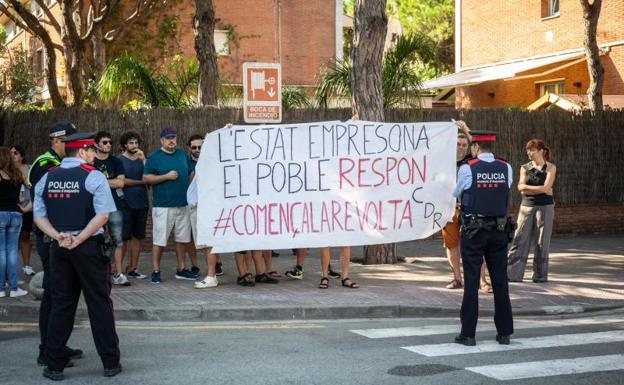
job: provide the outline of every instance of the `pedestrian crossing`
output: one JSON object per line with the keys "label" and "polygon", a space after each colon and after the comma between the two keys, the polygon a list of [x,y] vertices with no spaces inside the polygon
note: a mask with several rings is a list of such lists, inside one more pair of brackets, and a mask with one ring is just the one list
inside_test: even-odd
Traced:
{"label": "pedestrian crossing", "polygon": [[[476,357],[479,362],[481,354],[496,353],[497,360],[503,363],[475,366],[465,365],[464,370],[500,381],[505,381],[597,372],[610,372],[624,369],[624,348],[612,354],[613,346],[624,347],[624,321],[621,317],[611,318],[598,318],[593,318],[535,321],[520,321],[515,324],[516,334],[512,337],[510,345],[499,345],[491,336],[491,340],[480,339],[477,333],[477,346],[466,346],[449,342],[430,344],[431,343],[396,347],[426,357],[439,357],[447,363],[456,356],[455,362],[470,361],[470,357]],[[458,333],[459,327],[458,323],[452,324],[437,323],[418,327],[381,328],[349,330],[353,333],[371,339],[389,339],[401,337],[422,337],[449,335],[448,341],[452,341],[453,336]],[[610,344],[611,350],[607,354],[557,359],[556,355],[567,347],[595,347],[597,352],[605,344]],[[548,358],[537,361],[517,362],[518,357],[533,357],[532,349],[550,349]],[[494,324],[481,322],[476,333],[495,331]],[[602,329],[594,332],[583,331],[571,332],[570,327],[592,326],[592,330]],[[554,328],[554,333],[544,336],[544,331],[539,331],[546,328]],[[528,353],[523,355],[513,354],[514,351],[524,351]],[[532,334],[542,334],[542,336],[525,336]],[[588,349],[578,349],[586,354]],[[567,328],[565,332],[560,332],[560,328]],[[419,340],[415,338],[408,341],[413,342]],[[568,349],[564,351],[578,351],[575,349]]]}

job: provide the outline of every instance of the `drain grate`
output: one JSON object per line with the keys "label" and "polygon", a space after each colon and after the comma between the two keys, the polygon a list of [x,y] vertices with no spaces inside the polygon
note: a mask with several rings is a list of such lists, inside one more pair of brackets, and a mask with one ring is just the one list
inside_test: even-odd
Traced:
{"label": "drain grate", "polygon": [[458,370],[458,368],[452,366],[437,364],[423,364],[419,365],[415,365],[397,366],[389,369],[387,373],[392,375],[401,376],[416,377],[433,375],[451,371]]}

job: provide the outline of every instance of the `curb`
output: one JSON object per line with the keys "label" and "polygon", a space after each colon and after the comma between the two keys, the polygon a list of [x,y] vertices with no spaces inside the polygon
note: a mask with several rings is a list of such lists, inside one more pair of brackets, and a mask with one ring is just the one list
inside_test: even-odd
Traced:
{"label": "curb", "polygon": [[[401,304],[390,304],[392,305],[342,306],[278,307],[210,307],[204,306],[167,308],[152,308],[148,309],[119,307],[115,309],[115,319],[125,321],[213,321],[270,321],[317,320],[379,318],[445,317],[459,317],[459,308],[421,306]],[[605,305],[587,306],[572,305],[568,306],[547,306],[536,308],[516,308],[513,312],[513,316],[545,316],[587,313],[624,308],[624,305]],[[37,317],[39,312],[38,306],[14,304],[9,305],[4,304],[0,306],[0,319],[7,317]],[[87,320],[88,316],[86,308],[78,308],[76,315],[77,320]],[[494,315],[494,309],[482,309],[479,315],[483,317],[489,317]]]}

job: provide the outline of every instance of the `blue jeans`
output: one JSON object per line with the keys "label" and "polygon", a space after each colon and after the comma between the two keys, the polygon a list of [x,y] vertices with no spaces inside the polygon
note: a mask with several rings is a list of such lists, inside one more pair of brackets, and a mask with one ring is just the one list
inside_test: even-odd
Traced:
{"label": "blue jeans", "polygon": [[4,290],[5,284],[5,277],[8,277],[10,290],[17,290],[18,286],[19,267],[18,254],[18,243],[22,221],[22,213],[7,211],[0,211],[0,290]]}

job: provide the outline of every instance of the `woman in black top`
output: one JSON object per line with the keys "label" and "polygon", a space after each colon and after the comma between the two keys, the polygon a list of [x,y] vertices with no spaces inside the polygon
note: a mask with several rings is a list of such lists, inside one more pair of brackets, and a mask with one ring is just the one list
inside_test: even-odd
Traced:
{"label": "woman in black top", "polygon": [[550,151],[543,141],[536,139],[531,139],[526,146],[527,155],[531,161],[521,166],[518,188],[522,195],[522,200],[518,216],[518,227],[508,253],[508,279],[513,282],[522,282],[526,265],[531,246],[534,245],[533,275],[532,280],[537,283],[548,282],[548,262],[549,246],[554,216],[553,186],[556,175],[556,166],[549,162],[550,156]]}
{"label": "woman in black top", "polygon": [[5,277],[8,277],[10,291],[9,296],[14,298],[22,296],[28,293],[18,287],[19,264],[18,257],[18,242],[22,220],[22,213],[19,206],[20,190],[24,181],[22,173],[15,163],[8,148],[4,147],[0,147],[0,297],[6,297],[5,286]]}

